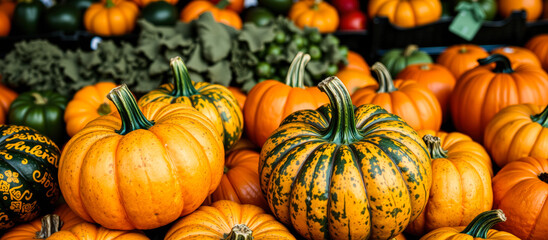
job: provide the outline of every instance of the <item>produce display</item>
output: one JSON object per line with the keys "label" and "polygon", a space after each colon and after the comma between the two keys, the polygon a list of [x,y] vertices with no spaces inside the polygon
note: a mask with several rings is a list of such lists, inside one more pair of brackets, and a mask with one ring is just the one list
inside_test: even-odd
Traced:
{"label": "produce display", "polygon": [[60,239],[65,240],[172,240],[185,239],[246,240],[257,239],[334,240],[548,239],[548,200],[548,134],[548,2],[537,0],[83,0],[0,0],[0,240]]}

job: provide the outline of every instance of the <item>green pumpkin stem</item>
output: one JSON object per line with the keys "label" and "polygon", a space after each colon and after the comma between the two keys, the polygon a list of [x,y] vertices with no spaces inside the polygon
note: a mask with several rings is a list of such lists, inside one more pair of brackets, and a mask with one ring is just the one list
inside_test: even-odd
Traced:
{"label": "green pumpkin stem", "polygon": [[111,109],[109,104],[107,103],[102,103],[97,110],[97,112],[100,116],[109,115],[107,114],[111,113]]}
{"label": "green pumpkin stem", "polygon": [[323,92],[326,93],[330,101],[330,106],[332,110],[332,118],[327,131],[326,138],[335,143],[344,144],[355,142],[361,138],[355,124],[354,107],[351,100],[350,95],[348,91],[340,79],[334,76],[327,78],[318,84],[319,89]]}
{"label": "green pumpkin stem", "polygon": [[410,56],[416,51],[419,49],[417,45],[413,44],[409,45],[408,45],[403,52],[403,56],[405,57],[409,57]]}
{"label": "green pumpkin stem", "polygon": [[513,73],[514,71],[511,64],[510,60],[505,56],[501,54],[493,54],[488,57],[481,59],[477,60],[480,65],[485,65],[493,63],[497,63],[495,67],[492,71],[495,73]]}
{"label": "green pumpkin stem", "polygon": [[543,111],[540,113],[536,115],[531,116],[532,121],[536,122],[543,126],[544,128],[548,128],[548,106],[546,107],[545,107]]}
{"label": "green pumpkin stem", "polygon": [[475,239],[479,238],[486,239],[488,231],[496,224],[502,222],[506,221],[506,218],[502,210],[496,209],[497,210],[492,210],[484,212],[476,216],[461,233],[470,235]]}
{"label": "green pumpkin stem", "polygon": [[291,87],[294,87],[305,88],[304,85],[305,67],[307,63],[308,63],[310,59],[310,55],[309,54],[305,54],[302,52],[298,52],[294,59],[293,60],[289,68],[288,72],[286,76],[285,84]]}
{"label": "green pumpkin stem", "polygon": [[174,89],[171,95],[175,97],[189,97],[200,93],[195,89],[188,73],[188,71],[181,57],[178,56],[171,59],[170,64],[172,71],[174,79]]}
{"label": "green pumpkin stem", "polygon": [[234,226],[231,231],[224,239],[225,240],[253,240],[253,233],[251,229],[245,225],[243,224],[238,224]]}
{"label": "green pumpkin stem", "polygon": [[219,1],[216,5],[216,8],[221,9],[225,9],[230,3],[230,1],[228,0],[223,0]]}
{"label": "green pumpkin stem", "polygon": [[314,10],[318,10],[319,8],[319,4],[323,1],[321,0],[314,0],[314,3],[311,9]]}
{"label": "green pumpkin stem", "polygon": [[544,172],[540,174],[538,175],[540,176],[538,176],[540,180],[546,183],[548,183],[548,173]]}
{"label": "green pumpkin stem", "polygon": [[135,98],[125,84],[121,84],[123,85],[116,87],[111,90],[107,96],[107,98],[113,102],[117,109],[120,115],[122,124],[121,129],[116,131],[118,134],[124,135],[132,131],[140,129],[148,129],[154,125],[154,122],[147,119],[146,118],[140,109]]}
{"label": "green pumpkin stem", "polygon": [[35,239],[46,239],[50,237],[53,234],[61,230],[61,228],[63,224],[63,222],[58,215],[54,214],[48,214],[41,218],[41,227],[40,231],[36,232],[35,237]]}
{"label": "green pumpkin stem", "polygon": [[36,92],[32,92],[31,94],[34,99],[34,103],[38,105],[44,105],[48,102],[47,98],[43,97],[40,93]]}
{"label": "green pumpkin stem", "polygon": [[116,4],[112,1],[114,0],[106,0],[105,4],[105,8],[112,8],[116,6]]}
{"label": "green pumpkin stem", "polygon": [[376,93],[389,93],[397,90],[397,89],[394,85],[392,77],[390,73],[386,67],[381,63],[380,62],[376,62],[371,68],[376,74],[378,79],[379,87],[379,88]]}
{"label": "green pumpkin stem", "polygon": [[431,159],[446,158],[448,157],[447,154],[448,151],[443,149],[441,146],[441,140],[439,137],[430,135],[431,134],[428,134],[423,137],[423,141],[425,142],[430,155]]}

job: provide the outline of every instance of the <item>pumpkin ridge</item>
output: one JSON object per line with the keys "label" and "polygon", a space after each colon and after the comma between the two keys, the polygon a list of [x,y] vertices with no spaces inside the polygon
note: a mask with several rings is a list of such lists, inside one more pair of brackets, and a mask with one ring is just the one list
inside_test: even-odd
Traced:
{"label": "pumpkin ridge", "polygon": [[[361,160],[356,153],[357,151],[356,146],[355,148],[354,144],[349,144],[351,145],[348,145],[350,149],[350,151],[349,151],[354,159],[357,159],[356,162],[358,166],[358,171],[360,174],[361,179],[362,177],[363,188],[365,189],[364,193],[367,200],[368,205],[370,205],[369,200],[370,202],[369,193],[365,185],[366,179],[362,169],[363,167]],[[373,231],[373,224],[368,224],[370,225],[369,230],[370,235]],[[369,211],[369,216],[372,216],[371,208],[369,206],[367,209],[368,213]],[[356,144],[371,143],[367,141],[361,141]],[[330,194],[330,192],[327,193]],[[327,204],[330,205],[330,203]]]}
{"label": "pumpkin ridge", "polygon": [[[263,91],[263,93],[258,100],[254,102],[260,103],[264,102],[264,98],[268,96],[276,93],[271,91],[275,91],[277,87],[283,88],[283,85],[279,86],[281,85],[271,84],[267,89]],[[259,113],[263,112],[262,110],[261,112],[261,107],[260,105],[254,110],[256,110],[254,114],[255,116],[255,121],[257,121],[257,119],[260,119]],[[257,133],[262,131],[256,128],[260,128],[259,124],[255,123],[256,124],[253,124],[254,129],[253,132]],[[252,142],[259,142],[258,139],[259,138],[258,134],[251,134],[250,138],[255,138],[255,141]],[[282,98],[283,101],[284,102],[278,105],[281,106],[285,107],[285,106],[287,102],[287,98]]]}

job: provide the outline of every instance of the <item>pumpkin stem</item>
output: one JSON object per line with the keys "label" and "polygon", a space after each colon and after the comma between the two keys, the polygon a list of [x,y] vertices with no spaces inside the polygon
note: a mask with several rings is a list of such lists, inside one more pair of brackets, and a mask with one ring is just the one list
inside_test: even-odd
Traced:
{"label": "pumpkin stem", "polygon": [[410,44],[412,45],[408,45],[404,51],[403,54],[404,57],[408,57],[416,51],[418,50],[418,46],[414,44]]}
{"label": "pumpkin stem", "polygon": [[431,69],[430,64],[421,64],[419,67],[420,70],[424,70],[426,71]]}
{"label": "pumpkin stem", "polygon": [[34,99],[34,103],[38,105],[44,105],[48,102],[47,98],[43,97],[40,93],[36,92],[32,92],[31,94]]}
{"label": "pumpkin stem", "polygon": [[107,103],[102,103],[97,110],[97,113],[101,116],[108,115],[111,111],[110,105]]}
{"label": "pumpkin stem", "polygon": [[426,144],[428,150],[430,154],[431,159],[446,158],[447,158],[447,153],[448,151],[443,149],[441,146],[441,140],[439,137],[430,135],[431,134],[428,134],[423,137],[423,140]]}
{"label": "pumpkin stem", "polygon": [[114,2],[112,1],[114,0],[106,0],[105,4],[105,8],[111,8],[116,6]]}
{"label": "pumpkin stem", "polygon": [[309,54],[305,54],[302,52],[298,52],[294,59],[293,60],[289,68],[286,78],[285,84],[291,87],[297,87],[305,89],[304,88],[304,81],[305,67],[307,63],[308,63],[310,59],[310,55]]}
{"label": "pumpkin stem", "polygon": [[348,91],[340,79],[335,76],[332,76],[327,78],[318,84],[318,88],[323,92],[327,94],[330,102],[330,107],[332,111],[332,119],[329,125],[325,138],[326,138],[335,143],[344,144],[355,142],[362,138],[355,125],[354,108]]}
{"label": "pumpkin stem", "polygon": [[376,74],[378,79],[379,84],[379,88],[376,93],[389,93],[397,90],[397,89],[394,85],[392,77],[390,73],[386,67],[381,63],[380,62],[376,62],[371,68]]}
{"label": "pumpkin stem", "polygon": [[181,57],[178,56],[171,59],[170,64],[172,71],[174,79],[174,89],[171,95],[175,97],[189,97],[200,93],[195,89],[188,73],[188,70],[183,62]]}
{"label": "pumpkin stem", "polygon": [[459,53],[464,54],[462,53],[467,53],[468,51],[468,50],[465,46],[461,46],[460,50],[459,48]]}
{"label": "pumpkin stem", "polygon": [[321,0],[314,0],[314,3],[312,7],[313,10],[318,10],[319,8],[319,4],[323,1]]}
{"label": "pumpkin stem", "polygon": [[538,176],[540,180],[546,183],[548,183],[548,173],[544,172],[542,173]]}
{"label": "pumpkin stem", "polygon": [[41,227],[40,231],[36,232],[35,237],[35,239],[46,239],[50,237],[53,234],[57,232],[62,228],[63,222],[58,215],[54,214],[48,214],[41,218]]}
{"label": "pumpkin stem", "polygon": [[132,131],[140,129],[147,129],[153,126],[154,122],[147,119],[146,118],[138,106],[135,98],[128,88],[126,84],[122,84],[121,86],[116,87],[111,90],[107,96],[107,98],[113,102],[117,109],[120,115],[122,124],[121,129],[116,131],[118,134],[124,135]]}
{"label": "pumpkin stem", "polygon": [[226,174],[230,169],[226,166],[224,166],[224,170],[223,173]]}
{"label": "pumpkin stem", "polygon": [[216,8],[221,9],[225,9],[230,3],[230,1],[228,0],[223,0],[219,1],[216,5]]}
{"label": "pumpkin stem", "polygon": [[497,210],[492,210],[484,212],[476,216],[470,223],[461,233],[467,234],[471,236],[475,239],[479,238],[486,239],[488,231],[496,224],[500,222],[505,222],[506,218],[502,210],[496,209]]}
{"label": "pumpkin stem", "polygon": [[505,56],[501,54],[493,54],[488,57],[481,59],[477,60],[480,65],[485,65],[490,64],[494,62],[496,65],[494,69],[492,71],[495,73],[513,73],[514,71],[512,68],[510,60]]}
{"label": "pumpkin stem", "polygon": [[226,240],[252,240],[253,238],[253,233],[251,229],[245,225],[243,224],[236,224],[232,229],[230,233],[223,239]]}
{"label": "pumpkin stem", "polygon": [[531,116],[532,121],[539,123],[541,125],[546,128],[547,126],[548,128],[548,105],[542,112],[536,115]]}

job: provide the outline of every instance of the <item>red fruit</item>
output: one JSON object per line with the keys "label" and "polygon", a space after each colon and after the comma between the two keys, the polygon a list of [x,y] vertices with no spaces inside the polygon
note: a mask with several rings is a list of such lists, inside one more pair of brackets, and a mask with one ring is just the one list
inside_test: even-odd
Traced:
{"label": "red fruit", "polygon": [[348,12],[355,11],[360,9],[360,5],[359,0],[332,0],[331,3],[339,12],[340,14],[344,14]]}
{"label": "red fruit", "polygon": [[356,10],[341,15],[341,18],[339,28],[341,30],[365,30],[366,28],[366,18],[365,14],[358,10]]}

